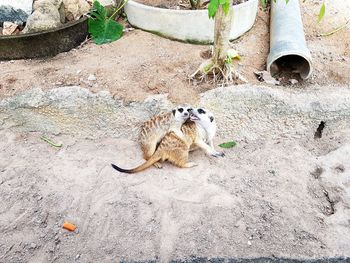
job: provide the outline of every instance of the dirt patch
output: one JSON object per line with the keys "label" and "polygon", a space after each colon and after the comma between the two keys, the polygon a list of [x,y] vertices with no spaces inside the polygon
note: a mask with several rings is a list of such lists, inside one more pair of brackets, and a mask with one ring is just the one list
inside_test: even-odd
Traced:
{"label": "dirt patch", "polygon": [[[168,93],[170,99],[174,102],[187,102],[192,103],[198,101],[200,93],[213,88],[215,84],[205,83],[192,83],[188,80],[188,76],[193,73],[203,60],[201,53],[211,49],[207,46],[187,44],[169,40],[138,30],[134,30],[125,34],[123,38],[116,42],[107,45],[97,46],[90,42],[82,47],[49,59],[1,62],[0,91],[0,97],[11,96],[23,90],[27,90],[39,86],[45,89],[49,89],[60,86],[77,85],[88,88],[93,92],[108,90],[117,97],[129,101],[145,99],[149,94],[161,94]],[[329,2],[329,10],[338,14],[327,14],[323,23],[317,23],[317,13],[320,5],[314,1],[306,1],[302,5],[304,25],[306,32],[307,41],[313,57],[314,72],[310,80],[293,85],[296,88],[307,88],[310,84],[327,85],[333,85],[337,83],[349,85],[350,81],[350,36],[350,29],[346,28],[339,32],[328,37],[317,37],[318,33],[327,31],[344,22],[345,16],[341,12],[341,5],[337,10],[335,4],[343,5],[348,3]],[[260,9],[255,24],[251,30],[240,38],[232,42],[233,48],[237,49],[243,58],[237,65],[238,70],[248,79],[249,83],[258,84],[254,71],[264,70],[266,66],[266,60],[269,50],[269,15]],[[96,76],[96,81],[88,81],[89,74]]]}
{"label": "dirt patch", "polygon": [[[307,1],[302,5],[307,40],[314,58],[314,71],[312,79],[292,86],[305,89],[296,96],[283,95],[284,91],[298,92],[289,87],[261,87],[261,92],[251,86],[258,81],[252,72],[264,69],[268,52],[268,15],[260,10],[254,28],[231,45],[243,56],[237,67],[251,83],[243,87],[225,87],[202,94],[202,103],[215,109],[219,128],[215,144],[235,138],[238,146],[226,151],[225,158],[211,158],[198,151],[190,154],[190,159],[200,165],[189,170],[179,169],[165,163],[162,171],[152,167],[144,173],[131,176],[118,173],[109,166],[112,162],[128,169],[142,161],[141,152],[136,141],[125,138],[135,132],[139,122],[154,110],[156,104],[152,101],[135,116],[125,105],[137,106],[127,101],[143,100],[153,94],[167,93],[173,102],[197,103],[203,91],[212,89],[215,85],[189,82],[187,78],[208,54],[209,47],[171,41],[139,30],[129,31],[121,40],[108,45],[96,46],[90,42],[79,48],[49,59],[1,62],[0,97],[4,98],[38,86],[46,90],[65,85],[78,85],[95,92],[107,90],[124,101],[110,99],[110,106],[98,97],[91,103],[67,95],[61,108],[66,114],[59,116],[56,111],[30,100],[15,109],[16,100],[8,105],[9,116],[0,119],[0,262],[133,262],[137,261],[174,262],[222,262],[229,258],[268,257],[267,262],[278,262],[275,257],[304,259],[320,257],[350,256],[350,198],[349,194],[350,180],[350,139],[347,104],[350,75],[349,29],[345,29],[339,33],[326,38],[316,37],[319,32],[328,31],[341,22],[344,12],[340,9],[328,9],[338,13],[317,25],[316,16],[320,1]],[[35,120],[39,123],[67,124],[81,130],[94,126],[94,132],[102,132],[97,139],[82,139],[59,130],[56,136],[50,135],[54,142],[63,142],[63,148],[54,148],[40,139],[41,133],[21,133],[15,130],[27,125],[30,130],[34,130],[30,120]],[[61,228],[65,219],[77,225],[77,231],[72,233]],[[334,105],[342,99],[343,115],[335,116]],[[247,90],[241,97],[218,91]],[[307,116],[314,124],[308,130],[302,116]],[[119,138],[112,137],[121,132],[121,121],[127,133]],[[34,119],[28,119],[29,110],[38,111]],[[83,118],[75,114],[77,108],[86,113]],[[342,89],[334,90],[336,83],[344,83]],[[272,98],[287,98],[271,104]],[[307,105],[307,113],[300,108],[301,103]],[[91,98],[90,94],[82,92],[82,98]],[[113,122],[117,124],[114,130],[107,127]],[[324,87],[309,87],[312,82]],[[320,117],[323,107],[329,109]],[[274,90],[274,96],[264,90]],[[112,111],[115,104],[119,105],[118,110]],[[266,114],[266,109],[271,109],[272,114]],[[51,94],[46,99],[51,100],[55,96]],[[349,3],[334,2],[343,6]],[[17,118],[24,123],[13,122]]]}
{"label": "dirt patch", "polygon": [[[348,156],[350,148],[349,132],[343,133],[343,147],[318,158],[309,152],[298,139],[284,139],[249,141],[238,141],[237,147],[225,151],[226,158],[209,158],[199,151],[191,153],[190,159],[200,165],[190,169],[179,169],[165,163],[163,170],[151,168],[141,174],[131,175],[120,174],[110,167],[110,163],[116,163],[123,167],[131,167],[141,162],[141,152],[136,142],[123,139],[78,140],[70,136],[54,136],[53,141],[64,143],[62,148],[55,148],[41,140],[38,133],[19,134],[8,131],[0,131],[0,214],[0,262],[138,262],[142,261],[165,262],[191,262],[191,258],[275,257],[305,259],[335,256],[350,256],[349,199],[346,188],[350,178]],[[67,220],[77,225],[77,231],[72,233],[62,229],[62,223]],[[340,175],[333,168],[341,163],[346,171]],[[309,174],[321,166],[324,172],[317,177]],[[343,184],[327,180],[342,180]],[[221,138],[216,138],[216,143],[220,142]]]}

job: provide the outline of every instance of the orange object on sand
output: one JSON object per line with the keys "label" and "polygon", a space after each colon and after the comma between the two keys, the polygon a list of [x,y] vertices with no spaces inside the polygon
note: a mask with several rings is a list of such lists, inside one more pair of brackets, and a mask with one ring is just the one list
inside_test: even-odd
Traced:
{"label": "orange object on sand", "polygon": [[67,230],[72,231],[73,231],[77,228],[74,224],[67,222],[65,222],[62,227]]}

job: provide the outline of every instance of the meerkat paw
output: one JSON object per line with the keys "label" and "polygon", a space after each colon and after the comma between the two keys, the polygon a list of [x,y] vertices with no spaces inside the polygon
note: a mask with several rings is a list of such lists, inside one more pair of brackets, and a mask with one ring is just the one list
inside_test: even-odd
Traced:
{"label": "meerkat paw", "polygon": [[212,156],[217,157],[224,157],[225,156],[224,152],[215,152],[211,154]]}
{"label": "meerkat paw", "polygon": [[184,167],[186,168],[190,168],[199,165],[193,162],[189,162],[187,163],[186,163]]}
{"label": "meerkat paw", "polygon": [[153,164],[156,168],[161,169],[163,168],[163,165],[160,163],[158,162]]}

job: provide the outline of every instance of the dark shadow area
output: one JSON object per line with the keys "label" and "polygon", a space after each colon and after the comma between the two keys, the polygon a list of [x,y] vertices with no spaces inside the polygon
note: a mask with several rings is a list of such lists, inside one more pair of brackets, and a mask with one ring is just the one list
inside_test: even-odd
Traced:
{"label": "dark shadow area", "polygon": [[311,68],[309,63],[304,57],[297,55],[287,55],[279,58],[271,64],[270,69],[271,75],[276,78],[281,77],[288,79],[295,78],[293,79],[297,79],[299,78],[304,79],[309,75]]}
{"label": "dark shadow area", "polygon": [[323,121],[321,121],[314,135],[314,138],[317,139],[322,138],[322,134],[323,130],[325,127],[325,122]]}

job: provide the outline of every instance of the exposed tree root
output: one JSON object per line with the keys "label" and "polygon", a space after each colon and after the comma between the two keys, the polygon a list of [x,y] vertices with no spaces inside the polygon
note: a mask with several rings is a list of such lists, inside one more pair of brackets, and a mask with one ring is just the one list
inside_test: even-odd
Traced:
{"label": "exposed tree root", "polygon": [[238,84],[247,83],[247,80],[238,72],[234,68],[233,63],[225,63],[222,66],[217,63],[214,63],[212,59],[210,59],[203,62],[200,66],[190,77],[191,80],[196,80],[200,82],[213,82],[213,83],[225,86],[232,84]]}

